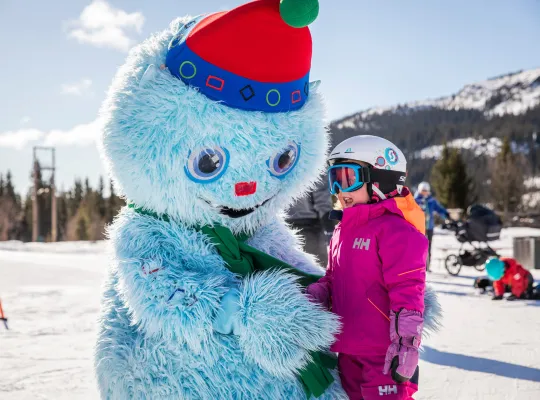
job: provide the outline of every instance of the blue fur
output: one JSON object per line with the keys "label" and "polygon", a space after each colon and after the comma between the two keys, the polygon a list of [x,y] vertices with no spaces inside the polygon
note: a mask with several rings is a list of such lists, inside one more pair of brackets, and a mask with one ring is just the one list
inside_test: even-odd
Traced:
{"label": "blue fur", "polygon": [[423,337],[425,338],[439,331],[442,325],[442,309],[438,300],[437,295],[434,289],[427,284],[426,287],[424,298],[425,309],[423,317],[424,317],[424,322]]}
{"label": "blue fur", "polygon": [[[313,86],[309,100],[302,109],[294,112],[269,114],[236,110],[210,100],[158,67],[164,63],[168,43],[186,20],[175,20],[169,29],[150,38],[133,50],[113,81],[101,113],[105,125],[100,145],[103,157],[120,193],[139,206],[171,217],[170,223],[124,208],[109,230],[111,249],[109,274],[104,293],[95,358],[96,372],[102,399],[224,399],[306,399],[296,374],[309,360],[310,351],[328,348],[340,326],[337,317],[308,301],[291,275],[278,272],[259,273],[242,280],[231,273],[206,237],[192,228],[197,225],[220,223],[235,232],[251,233],[250,244],[307,272],[323,274],[313,257],[302,253],[297,236],[284,224],[281,211],[314,185],[323,167],[327,148],[323,101]],[[198,184],[185,175],[184,168],[189,152],[215,145],[228,149],[231,161],[222,177],[212,183]],[[241,327],[239,336],[218,334],[212,328],[222,297],[232,288],[239,289],[239,314]],[[287,147],[291,140],[302,146],[302,153],[295,168],[279,180],[268,172],[266,160]],[[236,219],[224,216],[211,204],[236,208],[249,208],[267,201],[251,215]],[[244,197],[235,197],[235,183],[257,181],[257,193]],[[337,380],[320,399],[347,399]]]}
{"label": "blue fur", "polygon": [[[169,29],[147,40],[131,52],[125,65],[119,69],[102,110],[104,129],[100,145],[104,159],[120,193],[138,205],[170,216],[172,221],[167,222],[124,209],[109,230],[111,246],[111,265],[104,297],[96,355],[96,370],[102,399],[302,399],[306,397],[296,373],[308,362],[310,351],[327,349],[339,327],[338,318],[306,299],[292,275],[273,271],[257,274],[242,280],[232,274],[207,238],[193,229],[194,225],[221,223],[235,232],[248,232],[253,235],[249,243],[306,271],[323,274],[312,258],[301,252],[297,238],[285,225],[279,215],[282,209],[314,185],[324,164],[327,143],[322,98],[314,91],[302,110],[280,114],[269,114],[236,110],[210,100],[158,67],[164,62],[168,42],[182,24],[178,19]],[[187,178],[184,168],[189,153],[208,146],[219,146],[230,151],[230,162],[223,176],[211,183],[199,184]],[[222,297],[230,288],[239,288],[240,336],[218,334],[212,328]],[[276,178],[269,173],[266,161],[287,147],[292,140],[302,146],[302,154],[295,167],[286,177]],[[246,217],[232,220],[207,203],[234,208],[249,208],[268,200],[264,205]],[[235,183],[257,181],[257,192],[251,196],[237,197],[234,190]],[[337,379],[335,383],[325,394],[322,399],[346,399]]]}

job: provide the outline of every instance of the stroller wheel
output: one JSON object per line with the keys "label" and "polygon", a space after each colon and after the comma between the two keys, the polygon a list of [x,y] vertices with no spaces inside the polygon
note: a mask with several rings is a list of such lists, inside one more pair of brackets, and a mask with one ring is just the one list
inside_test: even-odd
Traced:
{"label": "stroller wheel", "polygon": [[453,254],[452,254],[448,256],[447,257],[445,261],[445,267],[449,274],[454,276],[458,275],[460,271],[462,266],[460,261],[457,255]]}

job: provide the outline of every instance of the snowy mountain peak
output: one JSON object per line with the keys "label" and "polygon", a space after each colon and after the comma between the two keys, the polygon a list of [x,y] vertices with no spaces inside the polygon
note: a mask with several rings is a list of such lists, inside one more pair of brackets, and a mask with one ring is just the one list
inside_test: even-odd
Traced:
{"label": "snowy mountain peak", "polygon": [[522,71],[503,75],[478,82],[466,85],[457,93],[450,96],[407,103],[391,107],[381,107],[369,109],[339,121],[337,125],[337,129],[350,128],[357,128],[370,123],[365,120],[374,115],[380,115],[388,112],[406,114],[424,109],[437,108],[451,110],[461,110],[466,109],[482,111],[487,116],[492,116],[510,114],[517,115],[525,113],[529,109],[540,104],[540,68]]}
{"label": "snowy mountain peak", "polygon": [[453,109],[474,109],[483,111],[488,115],[521,114],[540,103],[540,68],[531,70],[518,72],[489,79],[485,81],[467,85],[459,92],[455,95],[447,98],[439,99],[435,105],[442,108]]}

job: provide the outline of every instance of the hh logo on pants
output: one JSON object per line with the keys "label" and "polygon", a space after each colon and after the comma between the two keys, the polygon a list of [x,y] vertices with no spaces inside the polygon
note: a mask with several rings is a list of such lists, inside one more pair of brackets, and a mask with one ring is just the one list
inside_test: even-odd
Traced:
{"label": "hh logo on pants", "polygon": [[378,388],[380,397],[381,396],[389,395],[393,394],[397,394],[397,385],[386,385],[384,386],[379,386]]}
{"label": "hh logo on pants", "polygon": [[370,243],[370,239],[357,238],[354,240],[353,249],[368,250],[369,250]]}

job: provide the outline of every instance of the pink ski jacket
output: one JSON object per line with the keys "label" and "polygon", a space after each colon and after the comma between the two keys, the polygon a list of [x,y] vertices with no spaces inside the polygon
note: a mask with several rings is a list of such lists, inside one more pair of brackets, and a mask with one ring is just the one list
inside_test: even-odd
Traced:
{"label": "pink ski jacket", "polygon": [[331,305],[332,311],[341,317],[343,328],[332,348],[333,351],[353,355],[361,355],[375,351],[385,353],[390,343],[390,310],[397,311],[403,308],[423,313],[428,242],[425,236],[425,225],[424,214],[410,194],[404,197],[397,197],[373,204],[359,205],[344,210],[342,219],[335,229],[330,246],[328,266],[325,277],[309,287],[308,292],[323,304]]}

